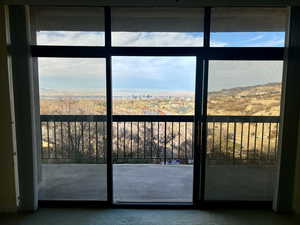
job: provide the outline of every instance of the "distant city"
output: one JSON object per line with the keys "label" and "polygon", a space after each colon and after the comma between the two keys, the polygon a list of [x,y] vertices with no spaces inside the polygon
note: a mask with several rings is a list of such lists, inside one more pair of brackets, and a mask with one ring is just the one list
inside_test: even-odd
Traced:
{"label": "distant city", "polygon": [[[255,115],[278,116],[280,111],[281,83],[268,83],[268,84],[234,88],[211,92],[208,93],[208,113],[214,115]],[[113,93],[113,112],[116,114],[131,114],[142,115],[147,114],[156,115],[194,115],[194,93],[187,91],[159,91],[147,90],[143,92],[140,90],[134,90],[130,94],[129,90],[115,90]],[[68,91],[49,89],[41,89],[41,114],[106,114],[106,95],[105,90],[100,91],[68,90]]]}

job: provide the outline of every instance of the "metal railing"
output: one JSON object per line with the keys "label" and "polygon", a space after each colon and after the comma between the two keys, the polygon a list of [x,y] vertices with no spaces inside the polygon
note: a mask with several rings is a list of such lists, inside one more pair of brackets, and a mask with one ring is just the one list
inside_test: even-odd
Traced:
{"label": "metal railing", "polygon": [[[114,115],[112,128],[113,134],[112,140],[113,146],[113,163],[153,163],[176,164],[189,164],[193,163],[193,142],[194,116],[188,116],[123,115]],[[258,164],[272,164],[276,162],[277,158],[279,117],[253,116],[209,116],[206,118],[207,126],[207,162],[213,164],[233,164],[237,163]],[[44,162],[53,163],[106,163],[106,116],[82,115],[41,115],[42,152],[41,156]]]}

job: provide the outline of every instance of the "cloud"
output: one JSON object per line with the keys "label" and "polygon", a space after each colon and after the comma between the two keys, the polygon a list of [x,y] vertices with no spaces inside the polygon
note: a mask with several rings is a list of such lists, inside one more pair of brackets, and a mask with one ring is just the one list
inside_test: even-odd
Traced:
{"label": "cloud", "polygon": [[[170,89],[194,90],[195,69],[195,57],[124,57],[112,57],[113,86],[117,88],[147,88]],[[105,59],[51,58],[39,58],[39,66],[40,84],[46,88],[48,84],[54,87],[76,88],[80,87],[93,88],[102,87],[105,82]],[[282,62],[241,62],[235,61],[214,61],[210,63],[210,80],[209,89],[214,90],[245,85],[243,86],[274,82],[280,82],[282,74]],[[201,33],[172,33],[154,32],[144,33],[117,32],[112,34],[112,41],[115,46],[202,46],[203,41],[203,37]],[[51,45],[78,45],[95,46],[104,45],[104,33],[88,32],[61,32],[45,31],[37,33],[37,43]],[[265,46],[282,43],[282,39],[281,35],[269,37],[267,40],[260,34],[245,40],[250,41],[256,46],[259,40],[261,46]],[[226,46],[230,45],[229,36],[223,41],[212,39],[211,46]]]}
{"label": "cloud", "polygon": [[265,36],[262,34],[258,35],[257,35],[249,39],[245,40],[245,44],[246,43],[252,42],[264,39]]}
{"label": "cloud", "polygon": [[112,42],[113,46],[135,46],[139,47],[143,46],[152,47],[166,47],[175,46],[179,47],[186,46],[203,46],[203,37],[202,33],[190,33],[168,32],[113,32],[112,35]]}
{"label": "cloud", "polygon": [[[145,78],[154,81],[161,81],[165,79],[162,73],[169,71],[172,66],[173,74],[176,74],[175,68],[178,68],[179,72],[184,68],[188,67],[193,70],[189,57],[184,58],[166,57],[155,58],[151,57],[141,57],[137,60],[140,62],[136,64],[137,58],[131,57],[113,57],[113,74],[116,81],[120,78],[140,79]],[[75,58],[71,59],[57,58],[39,58],[39,73],[42,80],[44,77],[56,79],[60,77],[69,77],[69,79],[79,79],[80,75],[89,79],[95,79],[100,76],[104,77],[105,71],[105,59],[79,59]],[[112,34],[113,43],[120,46],[201,46],[203,42],[203,36],[198,33],[189,34],[183,33],[168,33],[156,32],[144,33],[117,32]],[[96,32],[80,32],[48,31],[37,32],[37,44],[42,45],[78,45],[95,46],[104,44],[104,33]]]}
{"label": "cloud", "polygon": [[[203,46],[203,34],[194,32],[194,33],[166,32],[112,32],[112,46],[133,46],[140,47],[144,46],[149,47],[168,47],[172,46],[181,47],[199,47]],[[41,31],[37,33],[37,45],[60,45],[83,46],[104,46],[104,32],[87,32],[65,31]],[[218,47],[224,46],[227,44],[224,42],[214,41],[210,45]]]}
{"label": "cloud", "polygon": [[104,32],[88,32],[68,31],[39,31],[41,32],[37,32],[37,44],[40,45],[62,45],[81,46],[104,46]]}
{"label": "cloud", "polygon": [[113,81],[113,86],[116,88],[133,88],[137,89],[141,88],[146,89],[185,90],[194,90],[196,58],[194,57],[113,57],[113,65],[112,69]]}
{"label": "cloud", "polygon": [[256,46],[263,47],[271,47],[269,46],[278,47],[283,47],[285,44],[285,40],[281,38],[274,38],[266,41],[260,42],[254,44],[250,44],[249,47],[258,47]]}
{"label": "cloud", "polygon": [[38,61],[39,68],[39,72],[40,76],[50,76],[54,77],[63,76],[69,76],[71,80],[71,78],[75,78],[79,76],[85,76],[89,77],[104,76],[105,74],[105,59],[99,58],[39,58]]}

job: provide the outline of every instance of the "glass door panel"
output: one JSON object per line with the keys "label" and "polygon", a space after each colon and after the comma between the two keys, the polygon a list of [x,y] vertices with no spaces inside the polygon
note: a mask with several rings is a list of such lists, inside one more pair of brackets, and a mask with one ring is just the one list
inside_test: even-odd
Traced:
{"label": "glass door panel", "polygon": [[41,134],[42,142],[40,158],[41,162],[41,177],[39,195],[39,200],[107,200],[106,139],[106,82],[105,59],[77,58],[38,58],[38,65],[39,84],[40,100],[41,128]]}
{"label": "glass door panel", "polygon": [[283,66],[282,61],[209,61],[209,68],[208,93],[207,144],[205,194],[205,200],[230,200],[253,201],[272,201],[276,179],[279,121],[281,93],[281,85]]}
{"label": "glass door panel", "polygon": [[114,116],[113,129],[113,152],[114,202],[192,202],[193,170],[193,127],[196,57],[113,57],[112,61],[113,95],[113,112]]}

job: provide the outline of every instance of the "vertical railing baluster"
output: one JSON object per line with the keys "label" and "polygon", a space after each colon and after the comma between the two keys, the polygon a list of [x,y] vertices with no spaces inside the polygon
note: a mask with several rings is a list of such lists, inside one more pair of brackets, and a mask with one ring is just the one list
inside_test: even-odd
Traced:
{"label": "vertical railing baluster", "polygon": [[133,143],[132,136],[132,122],[130,122],[130,149],[131,159],[133,156],[133,152],[132,147]]}
{"label": "vertical railing baluster", "polygon": [[275,141],[275,147],[274,152],[275,160],[277,160],[277,156],[278,152],[277,148],[278,142],[278,132],[279,124],[277,121],[276,126]]}
{"label": "vertical railing baluster", "polygon": [[236,122],[234,122],[234,133],[233,148],[233,161],[235,164],[235,152],[236,138]]}
{"label": "vertical railing baluster", "polygon": [[50,143],[50,133],[49,128],[49,124],[48,120],[46,124],[47,128],[47,135],[48,149],[48,157],[50,160],[51,156]]}
{"label": "vertical railing baluster", "polygon": [[82,154],[84,154],[84,130],[83,121],[81,121],[81,132],[82,146]]}
{"label": "vertical railing baluster", "polygon": [[98,123],[96,120],[95,125],[95,131],[96,139],[95,143],[96,147],[95,145],[96,150],[96,154],[95,159],[96,157],[96,164],[98,161]]}
{"label": "vertical railing baluster", "polygon": [[250,144],[250,134],[251,128],[251,124],[249,121],[248,126],[248,133],[247,148],[247,161],[249,158]]}
{"label": "vertical railing baluster", "polygon": [[191,133],[192,147],[191,151],[192,150],[191,154],[192,152],[191,157],[192,157],[191,160],[194,160],[194,130],[195,130],[194,126],[195,126],[194,122],[189,124],[192,124],[190,126],[192,130],[191,129]]}
{"label": "vertical railing baluster", "polygon": [[178,132],[178,154],[177,159],[180,159],[181,157],[181,139],[180,141],[181,133],[181,124],[179,121],[178,125],[179,123]]}
{"label": "vertical railing baluster", "polygon": [[137,158],[139,158],[139,150],[140,144],[139,143],[140,139],[139,130],[139,122],[137,122],[137,139],[138,137],[137,142]]}
{"label": "vertical railing baluster", "polygon": [[68,157],[70,160],[71,156],[71,132],[70,121],[68,121]]}
{"label": "vertical railing baluster", "polygon": [[212,137],[212,149],[211,150],[213,158],[215,158],[214,144],[215,140],[214,142],[215,138],[215,123],[213,120],[212,129],[213,130]]}
{"label": "vertical railing baluster", "polygon": [[151,136],[150,151],[151,161],[153,158],[152,150],[153,144],[153,124],[151,120],[151,126],[150,124],[151,128],[150,126],[151,132],[150,134]]}
{"label": "vertical railing baluster", "polygon": [[143,157],[145,160],[146,156],[146,123],[144,120],[144,152],[143,150],[144,157]]}
{"label": "vertical railing baluster", "polygon": [[229,123],[227,120],[226,133],[226,142],[225,155],[225,159],[227,159],[228,151],[228,146],[229,132]]}
{"label": "vertical railing baluster", "polygon": [[123,154],[124,160],[128,161],[128,159],[126,157],[126,123],[125,121],[123,125],[124,125],[123,131],[124,133],[123,137],[124,135],[123,146]]}
{"label": "vertical railing baluster", "polygon": [[187,156],[187,122],[185,122],[185,159],[186,161],[188,157]]}
{"label": "vertical railing baluster", "polygon": [[263,155],[263,150],[264,136],[264,123],[262,123],[262,134],[261,145],[260,158],[262,161]]}
{"label": "vertical railing baluster", "polygon": [[256,146],[257,132],[257,121],[255,124],[255,133],[254,146],[254,158],[256,161],[257,156],[256,151]]}
{"label": "vertical railing baluster", "polygon": [[243,132],[244,124],[245,123],[241,122],[241,141],[240,146],[241,144],[240,151],[240,160],[242,160],[243,148]]}
{"label": "vertical railing baluster", "polygon": [[166,152],[167,144],[167,140],[165,139],[167,139],[166,135],[167,137],[167,133],[166,128],[167,130],[166,121],[164,124],[164,163],[166,166],[167,158]]}
{"label": "vertical railing baluster", "polygon": [[220,122],[220,133],[219,134],[220,138],[219,142],[219,146],[220,150],[219,148],[220,155],[221,157],[222,149],[222,122]]}
{"label": "vertical railing baluster", "polygon": [[60,121],[60,137],[61,135],[60,139],[61,138],[60,142],[61,148],[61,158],[64,158],[65,156],[64,146],[63,133],[63,128],[62,123],[64,122]]}
{"label": "vertical railing baluster", "polygon": [[79,150],[79,146],[77,142],[78,142],[77,137],[77,124],[75,120],[74,125],[74,145],[73,156],[75,161],[77,155],[75,154],[77,154],[77,150]]}
{"label": "vertical railing baluster", "polygon": [[41,120],[40,125],[40,138],[41,144],[40,142],[41,153],[41,157],[42,159],[47,157],[45,155],[46,153],[43,145],[44,135],[44,131],[45,129],[44,124]]}
{"label": "vertical railing baluster", "polygon": [[172,153],[171,151],[171,157],[173,161],[174,157],[174,131],[173,126],[174,122],[172,121],[171,127],[172,131],[171,129],[172,141],[171,139],[172,143],[171,142],[172,145],[171,147],[172,151],[171,149]]}
{"label": "vertical railing baluster", "polygon": [[116,162],[118,162],[119,150],[119,123],[117,120],[116,124],[117,122],[117,147],[116,158]]}
{"label": "vertical railing baluster", "polygon": [[53,123],[54,127],[53,125],[54,133],[54,150],[55,154],[53,155],[55,155],[55,159],[57,159],[57,153],[56,138],[56,125],[55,120]]}
{"label": "vertical railing baluster", "polygon": [[91,133],[90,129],[91,129],[90,125],[90,121],[88,121],[88,150],[89,154],[88,152],[89,158],[90,161],[92,158],[91,156],[93,155],[93,152],[91,148]]}
{"label": "vertical railing baluster", "polygon": [[106,151],[107,153],[106,149],[107,145],[105,144],[107,143],[106,132],[107,128],[106,127],[107,123],[103,121],[102,124],[102,141],[103,157],[104,162],[106,159]]}
{"label": "vertical railing baluster", "polygon": [[158,139],[158,144],[157,142],[158,152],[159,156],[158,156],[161,161],[160,157],[161,158],[160,154],[160,150],[159,137],[160,139],[159,134],[159,121],[158,123],[158,133],[157,131],[158,135],[157,133]]}
{"label": "vertical railing baluster", "polygon": [[270,152],[271,138],[271,134],[272,124],[270,121],[269,126],[269,131],[268,144],[268,148],[267,159],[270,160]]}

